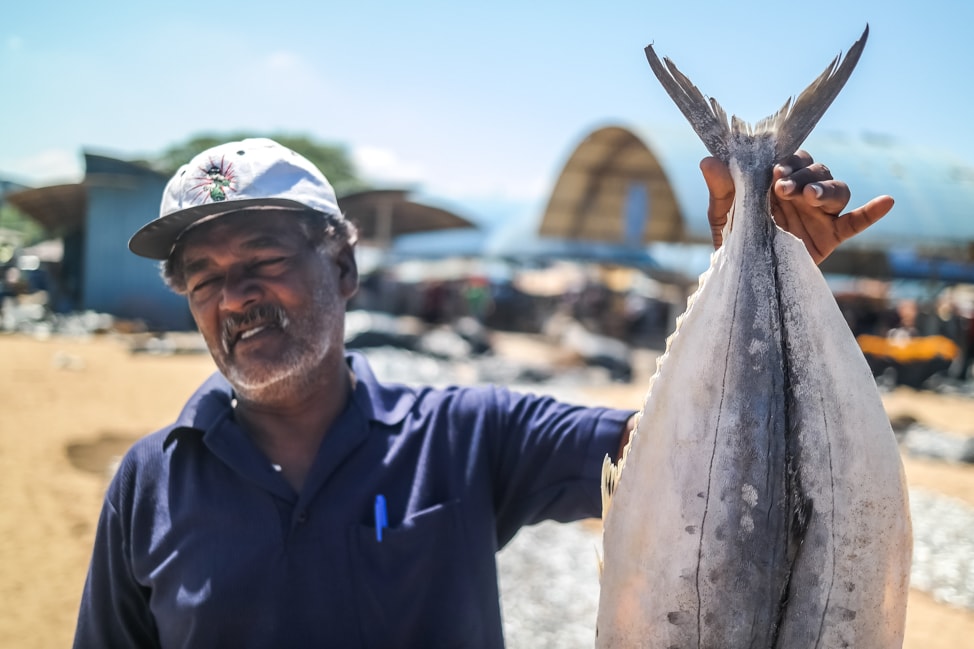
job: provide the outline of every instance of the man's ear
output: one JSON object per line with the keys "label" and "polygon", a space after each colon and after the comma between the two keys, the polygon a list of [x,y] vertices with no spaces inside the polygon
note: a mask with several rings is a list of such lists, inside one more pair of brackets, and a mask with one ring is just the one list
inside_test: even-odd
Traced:
{"label": "man's ear", "polygon": [[357,292],[359,284],[359,276],[353,247],[347,244],[342,246],[335,258],[335,262],[339,269],[339,283],[342,294],[346,300],[351,299]]}

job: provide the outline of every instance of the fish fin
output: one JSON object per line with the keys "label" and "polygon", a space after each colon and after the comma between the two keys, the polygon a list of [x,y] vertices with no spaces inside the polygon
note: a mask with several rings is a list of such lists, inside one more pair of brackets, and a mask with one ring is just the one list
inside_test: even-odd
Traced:
{"label": "fish fin", "polygon": [[664,88],[690,123],[710,153],[725,163],[729,161],[728,141],[730,136],[727,115],[721,106],[712,98],[708,100],[699,90],[676,66],[670,59],[666,58],[661,62],[651,44],[645,48],[645,53],[650,66]]}
{"label": "fish fin", "polygon": [[781,159],[792,154],[799,148],[842,89],[849,78],[861,55],[868,37],[869,29],[868,23],[863,33],[847,52],[844,58],[837,56],[818,78],[803,91],[792,104],[790,99],[776,114],[760,122],[754,131],[772,130],[776,131],[776,159]]}
{"label": "fish fin", "polygon": [[611,500],[621,475],[623,460],[621,458],[618,464],[614,464],[609,455],[606,455],[603,462],[601,485],[602,505],[602,517],[604,521],[609,510]]}
{"label": "fish fin", "polygon": [[638,433],[638,420],[628,441],[622,450],[622,454],[618,462],[614,463],[609,455],[606,455],[603,462],[601,485],[602,503],[602,517],[604,521],[610,507],[612,498],[618,485],[633,441]]}
{"label": "fish fin", "polygon": [[629,438],[623,448],[620,459],[617,463],[613,463],[610,456],[606,455],[603,462],[602,479],[602,516],[604,520],[610,506],[612,497],[618,485],[631,447],[638,434],[643,412],[641,411],[635,414],[635,420]]}

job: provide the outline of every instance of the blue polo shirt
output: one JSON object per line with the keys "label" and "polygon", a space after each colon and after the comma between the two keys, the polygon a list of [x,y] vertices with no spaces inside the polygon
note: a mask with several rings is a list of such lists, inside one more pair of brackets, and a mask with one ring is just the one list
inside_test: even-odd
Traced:
{"label": "blue polo shirt", "polygon": [[[363,356],[352,352],[347,358],[358,380],[345,410],[325,437],[301,493],[296,493],[234,421],[231,386],[218,374],[197,389],[174,424],[138,441],[125,457],[106,494],[80,610],[75,647],[247,648],[252,647],[503,647],[495,554],[522,526],[548,519],[563,521],[600,516],[600,474],[604,455],[615,453],[629,411],[583,408],[496,387],[417,388],[378,383]],[[384,498],[386,523],[377,539],[376,497]]]}

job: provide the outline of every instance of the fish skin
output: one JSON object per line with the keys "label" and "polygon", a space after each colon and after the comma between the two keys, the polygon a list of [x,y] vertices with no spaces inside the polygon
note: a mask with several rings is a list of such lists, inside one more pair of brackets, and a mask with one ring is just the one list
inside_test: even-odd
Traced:
{"label": "fish skin", "polygon": [[723,240],[658,364],[635,435],[617,468],[607,459],[604,474],[604,535],[596,647],[811,649],[845,647],[889,649],[902,646],[912,545],[907,491],[899,452],[873,377],[826,283],[800,240],[774,226],[768,204],[772,163],[797,149],[846,82],[865,44],[868,29],[840,63],[838,57],[797,100],[752,128],[736,117],[729,122],[717,102],[707,100],[671,62],[661,64],[650,46],[646,52],[653,70],[714,155],[728,163],[735,183],[735,202]]}

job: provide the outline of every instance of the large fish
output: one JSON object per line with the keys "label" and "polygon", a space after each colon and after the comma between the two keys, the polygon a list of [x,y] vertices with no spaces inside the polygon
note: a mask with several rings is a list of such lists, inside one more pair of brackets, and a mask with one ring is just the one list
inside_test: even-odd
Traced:
{"label": "large fish", "polygon": [[661,63],[650,45],[645,51],[654,72],[712,154],[729,164],[735,185],[735,200],[723,241],[669,341],[653,378],[636,434],[618,467],[607,461],[604,479],[604,543],[597,631],[597,647],[807,649],[888,649],[902,646],[912,543],[907,491],[898,449],[872,375],[823,278],[801,241],[776,227],[768,212],[772,165],[797,149],[839,92],[861,55],[869,27],[842,60],[838,56],[820,77],[792,103],[753,127],[735,117],[729,122],[717,102],[707,100],[671,62]]}

